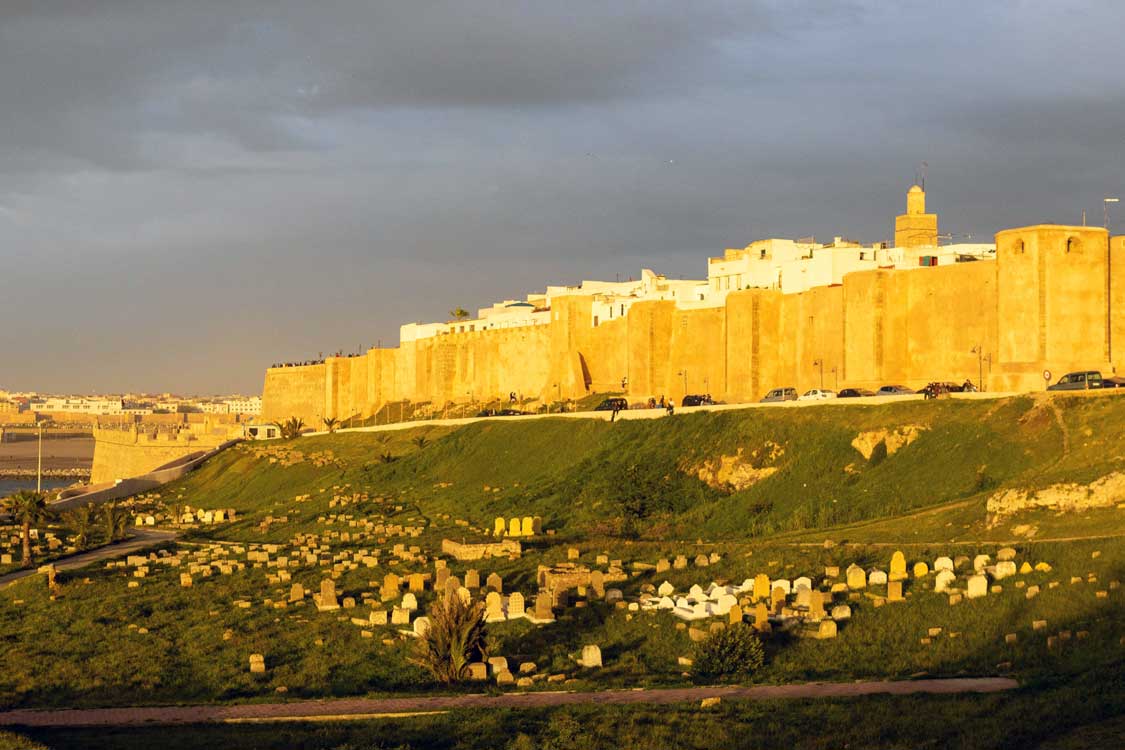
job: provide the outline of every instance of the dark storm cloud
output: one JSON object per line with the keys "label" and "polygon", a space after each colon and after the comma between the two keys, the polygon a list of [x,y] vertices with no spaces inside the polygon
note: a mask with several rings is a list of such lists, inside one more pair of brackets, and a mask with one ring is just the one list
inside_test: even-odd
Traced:
{"label": "dark storm cloud", "polygon": [[332,2],[94,0],[8,1],[0,11],[0,351],[28,353],[0,363],[0,388],[256,390],[265,364],[396,339],[399,322],[442,317],[455,304],[471,308],[558,282],[636,274],[642,265],[677,276],[702,276],[707,255],[769,235],[885,239],[920,160],[929,160],[930,206],[940,213],[943,230],[984,239],[999,228],[1038,221],[1078,221],[1084,207],[1100,216],[1102,196],[1123,191],[1120,131],[1125,101],[1118,38],[1124,14],[1117,3],[821,2],[640,3]]}

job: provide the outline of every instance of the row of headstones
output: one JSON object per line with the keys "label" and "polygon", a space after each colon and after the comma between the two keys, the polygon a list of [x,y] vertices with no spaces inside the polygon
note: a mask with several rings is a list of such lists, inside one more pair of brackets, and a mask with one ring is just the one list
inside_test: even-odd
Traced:
{"label": "row of headstones", "polygon": [[513,518],[507,521],[502,517],[495,518],[493,529],[494,536],[527,537],[542,534],[542,518],[538,516],[533,517]]}

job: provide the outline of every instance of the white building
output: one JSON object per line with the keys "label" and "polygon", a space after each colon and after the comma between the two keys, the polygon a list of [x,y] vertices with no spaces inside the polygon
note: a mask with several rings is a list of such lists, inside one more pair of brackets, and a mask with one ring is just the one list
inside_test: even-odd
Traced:
{"label": "white building", "polygon": [[262,399],[258,396],[250,397],[236,397],[225,400],[225,403],[228,408],[228,413],[252,415],[260,415],[262,407]]}

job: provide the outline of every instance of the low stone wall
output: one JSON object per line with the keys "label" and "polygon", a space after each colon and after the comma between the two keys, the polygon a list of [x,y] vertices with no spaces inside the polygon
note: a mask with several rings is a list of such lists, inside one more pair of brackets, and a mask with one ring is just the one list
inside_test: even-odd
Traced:
{"label": "low stone wall", "polygon": [[518,541],[506,540],[499,542],[472,544],[459,543],[445,538],[442,542],[442,552],[460,560],[477,560],[489,557],[498,557],[521,556],[522,548]]}

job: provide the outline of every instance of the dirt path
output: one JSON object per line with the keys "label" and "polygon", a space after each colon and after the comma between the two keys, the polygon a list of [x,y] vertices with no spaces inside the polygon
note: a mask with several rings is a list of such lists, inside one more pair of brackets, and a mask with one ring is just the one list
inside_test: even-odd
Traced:
{"label": "dirt path", "polygon": [[[175,539],[177,532],[148,529],[138,529],[131,532],[133,536],[129,539],[86,552],[57,559],[49,562],[55,566],[57,570],[69,570],[83,567],[91,563],[124,556],[143,549]],[[0,576],[0,588],[18,580],[36,573],[37,567]]]}
{"label": "dirt path", "polygon": [[585,692],[544,692],[512,693],[495,696],[479,694],[452,696],[386,698],[362,698],[258,704],[44,710],[17,710],[0,713],[0,726],[54,727],[71,726],[121,726],[233,722],[314,720],[374,718],[387,715],[428,713],[457,709],[531,708],[592,703],[630,704],[662,704],[697,701],[710,697],[744,700],[849,697],[878,694],[901,695],[916,693],[938,694],[999,692],[1019,687],[1016,681],[1004,678],[957,678],[909,681],[885,681],[842,683],[809,683],[789,685],[731,686]]}

